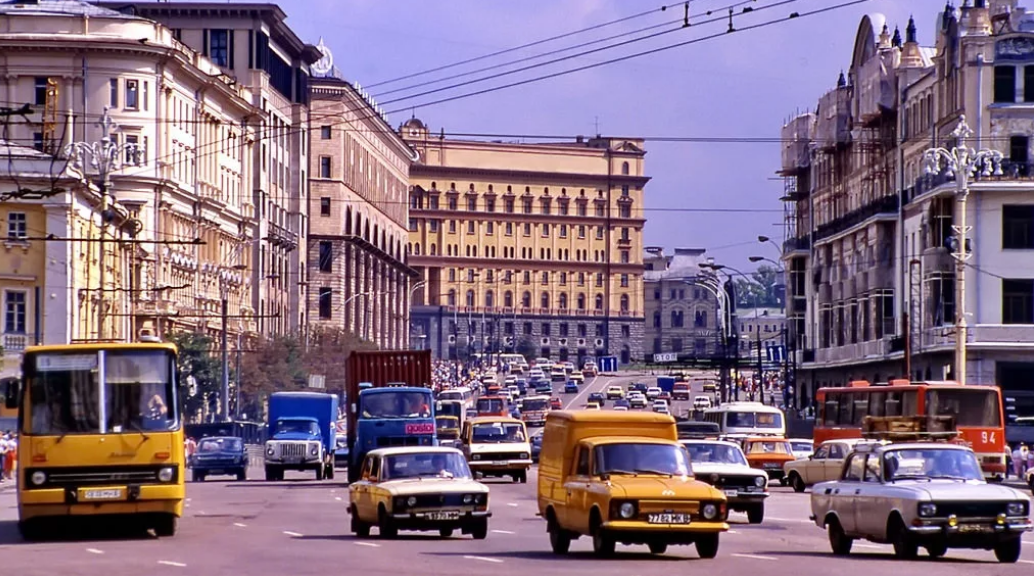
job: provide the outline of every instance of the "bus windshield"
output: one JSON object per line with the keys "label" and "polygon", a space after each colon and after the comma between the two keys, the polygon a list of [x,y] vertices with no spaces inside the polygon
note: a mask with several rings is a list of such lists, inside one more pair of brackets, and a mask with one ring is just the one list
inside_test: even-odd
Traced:
{"label": "bus windshield", "polygon": [[726,427],[733,428],[762,428],[781,429],[783,425],[781,414],[776,413],[758,412],[728,412],[726,418]]}
{"label": "bus windshield", "polygon": [[524,400],[522,410],[525,411],[536,411],[547,410],[549,406],[549,398],[529,398]]}
{"label": "bus windshield", "polygon": [[929,416],[944,416],[949,415],[955,417],[957,426],[981,426],[996,427],[1001,426],[998,396],[996,390],[969,390],[961,389],[927,389],[926,396],[926,408]]}
{"label": "bus windshield", "polygon": [[29,434],[48,435],[114,433],[172,430],[177,426],[176,402],[173,355],[163,350],[106,350],[100,352],[72,353],[39,352],[27,359],[28,373],[26,377],[28,386],[26,427]]}

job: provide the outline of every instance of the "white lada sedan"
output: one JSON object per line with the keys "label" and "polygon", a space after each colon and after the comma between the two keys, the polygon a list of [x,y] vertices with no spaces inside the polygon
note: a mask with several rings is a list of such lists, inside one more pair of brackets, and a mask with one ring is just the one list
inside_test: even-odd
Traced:
{"label": "white lada sedan", "polygon": [[944,556],[949,548],[990,549],[1001,563],[1014,563],[1019,559],[1023,534],[1031,529],[1029,500],[1022,492],[1002,485],[986,483],[975,453],[969,447],[941,442],[919,442],[915,443],[858,445],[848,457],[838,480],[816,484],[811,493],[812,520],[827,531],[833,554],[848,555],[855,539],[892,544],[897,558],[915,559],[921,546],[933,558]]}

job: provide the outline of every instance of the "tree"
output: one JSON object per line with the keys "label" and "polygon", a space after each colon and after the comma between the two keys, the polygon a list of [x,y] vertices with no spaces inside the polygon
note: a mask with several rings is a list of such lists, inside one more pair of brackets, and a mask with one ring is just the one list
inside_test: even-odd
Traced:
{"label": "tree", "polygon": [[221,362],[215,353],[215,342],[213,337],[201,332],[177,332],[166,335],[166,339],[178,346],[179,354],[177,370],[179,393],[182,413],[189,419],[196,421],[215,411],[217,407],[217,399],[221,397]]}
{"label": "tree", "polygon": [[526,360],[530,361],[536,357],[537,349],[533,341],[527,337],[523,337],[517,344],[516,349],[516,353],[520,354],[526,358]]}
{"label": "tree", "polygon": [[773,267],[762,264],[751,276],[753,281],[749,282],[741,277],[736,278],[735,283],[737,308],[774,307],[781,307],[781,302],[774,287],[781,280],[779,271]]}
{"label": "tree", "polygon": [[345,367],[348,356],[355,351],[365,351],[378,349],[374,343],[360,339],[357,335],[339,328],[314,328],[310,336],[310,347],[305,359],[305,363],[309,373],[326,375],[326,387],[328,392],[340,392],[344,390],[345,380]]}

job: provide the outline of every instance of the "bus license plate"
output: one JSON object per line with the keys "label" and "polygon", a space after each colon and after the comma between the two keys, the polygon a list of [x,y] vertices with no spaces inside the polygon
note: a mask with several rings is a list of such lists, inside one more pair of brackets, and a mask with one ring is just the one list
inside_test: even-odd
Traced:
{"label": "bus license plate", "polygon": [[459,519],[460,515],[459,511],[442,511],[440,512],[433,512],[427,513],[426,518],[433,521],[455,520]]}
{"label": "bus license plate", "polygon": [[649,524],[689,524],[691,519],[689,514],[679,513],[654,513],[652,514],[648,514],[647,519]]}
{"label": "bus license plate", "polygon": [[83,500],[116,500],[122,498],[123,491],[120,489],[94,489],[92,490],[87,490],[83,491]]}

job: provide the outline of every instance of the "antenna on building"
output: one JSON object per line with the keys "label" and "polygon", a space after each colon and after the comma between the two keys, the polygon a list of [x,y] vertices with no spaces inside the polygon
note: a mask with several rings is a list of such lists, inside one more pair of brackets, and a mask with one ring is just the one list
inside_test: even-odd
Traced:
{"label": "antenna on building", "polygon": [[684,3],[684,20],[683,27],[688,27],[690,26],[689,19],[689,2]]}

